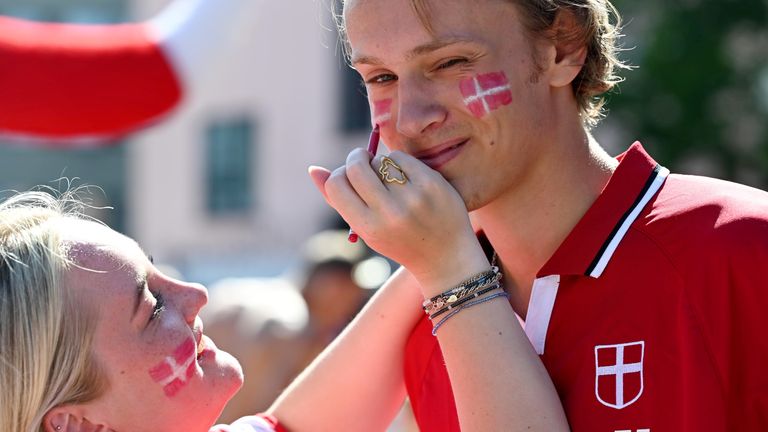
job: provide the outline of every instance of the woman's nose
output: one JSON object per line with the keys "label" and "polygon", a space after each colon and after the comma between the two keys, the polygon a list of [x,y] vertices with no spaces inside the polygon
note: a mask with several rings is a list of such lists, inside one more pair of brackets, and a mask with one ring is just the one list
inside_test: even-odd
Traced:
{"label": "woman's nose", "polygon": [[187,322],[193,325],[197,316],[198,316],[200,309],[208,303],[208,290],[201,284],[197,283],[174,281],[177,285],[176,289],[181,298],[180,299],[180,308]]}

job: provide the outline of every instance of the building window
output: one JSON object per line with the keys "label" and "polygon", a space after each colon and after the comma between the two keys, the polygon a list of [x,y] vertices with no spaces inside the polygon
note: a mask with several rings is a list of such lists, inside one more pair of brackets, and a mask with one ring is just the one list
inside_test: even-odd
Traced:
{"label": "building window", "polygon": [[217,122],[210,125],[206,132],[207,162],[207,207],[209,212],[214,215],[235,215],[248,213],[251,209],[253,198],[251,183],[251,168],[253,140],[253,127],[250,120],[245,119]]}
{"label": "building window", "polygon": [[370,110],[365,87],[358,73],[346,65],[341,64],[342,72],[338,74],[341,78],[341,129],[345,132],[352,132],[367,131],[371,129],[371,124]]}
{"label": "building window", "polygon": [[58,0],[25,0],[21,2],[17,0],[0,0],[0,14],[13,16],[26,19],[53,22],[100,23],[112,23],[127,21],[127,0],[69,0],[65,2]]}
{"label": "building window", "polygon": [[[337,61],[335,67],[339,69],[338,73],[334,73],[340,81],[340,92],[339,126],[342,132],[352,133],[364,131],[369,131],[371,127],[371,118],[369,104],[365,86],[359,74],[347,64],[341,43],[337,44]],[[342,11],[342,2],[339,0],[334,0],[334,12],[338,14]],[[339,34],[338,38],[339,42],[341,37]]]}

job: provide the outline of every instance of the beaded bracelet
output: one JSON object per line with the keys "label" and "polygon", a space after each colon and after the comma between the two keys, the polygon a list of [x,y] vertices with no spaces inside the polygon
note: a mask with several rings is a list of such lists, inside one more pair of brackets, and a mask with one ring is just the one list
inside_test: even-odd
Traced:
{"label": "beaded bracelet", "polygon": [[429,315],[430,320],[432,320],[438,316],[442,314],[458,307],[470,300],[474,299],[484,294],[494,290],[501,288],[501,284],[497,281],[491,285],[484,288],[469,295],[465,296],[450,304]]}
{"label": "beaded bracelet", "polygon": [[498,267],[493,266],[491,269],[478,274],[463,282],[455,287],[424,301],[422,305],[424,312],[430,315],[441,309],[447,304],[454,304],[461,299],[470,295],[479,290],[481,290],[497,282],[501,279],[501,274]]}
{"label": "beaded bracelet", "polygon": [[449,319],[461,311],[470,307],[490,301],[494,299],[503,297],[505,298],[509,298],[509,294],[503,291],[501,292],[495,293],[482,298],[476,299],[468,302],[462,305],[462,306],[451,311],[436,324],[434,326],[432,330],[432,335],[436,336],[438,329]]}

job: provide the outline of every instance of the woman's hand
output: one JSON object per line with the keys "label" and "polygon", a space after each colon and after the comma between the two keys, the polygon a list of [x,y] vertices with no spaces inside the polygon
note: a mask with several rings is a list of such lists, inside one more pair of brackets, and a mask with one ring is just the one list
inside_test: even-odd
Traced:
{"label": "woman's hand", "polygon": [[[476,273],[487,269],[489,265],[472,229],[464,202],[458,193],[441,175],[410,155],[397,151],[385,157],[377,155],[372,161],[369,153],[363,149],[355,149],[349,154],[345,165],[331,172],[323,168],[310,167],[310,176],[327,201],[373,249],[405,266],[420,282],[427,295],[440,292]],[[383,163],[385,164],[384,175],[378,172]],[[405,180],[401,185],[394,179]]]}

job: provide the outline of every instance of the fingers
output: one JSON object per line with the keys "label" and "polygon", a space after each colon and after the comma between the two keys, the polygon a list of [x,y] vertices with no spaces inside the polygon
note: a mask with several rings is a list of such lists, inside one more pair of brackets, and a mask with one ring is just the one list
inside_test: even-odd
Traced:
{"label": "fingers", "polygon": [[383,197],[387,192],[387,188],[372,167],[371,160],[371,155],[365,150],[361,148],[353,150],[348,156],[346,163],[346,174],[349,182],[356,192],[366,205],[372,208],[377,208]]}
{"label": "fingers", "polygon": [[313,183],[327,201],[328,199],[325,189],[325,184],[332,172],[322,167],[316,166],[310,166],[308,169],[308,173]]}
{"label": "fingers", "polygon": [[360,197],[350,183],[347,176],[346,167],[340,167],[332,172],[325,182],[325,189],[327,202],[332,206],[351,227],[357,229],[358,222],[366,220],[368,208],[364,201]]}
{"label": "fingers", "polygon": [[[408,180],[417,185],[422,185],[427,181],[435,181],[443,178],[440,174],[430,168],[421,161],[414,157],[406,153],[399,151],[395,151],[386,156],[395,162],[407,176]],[[377,167],[381,166],[381,161],[384,156],[377,156],[374,160],[373,166]]]}

